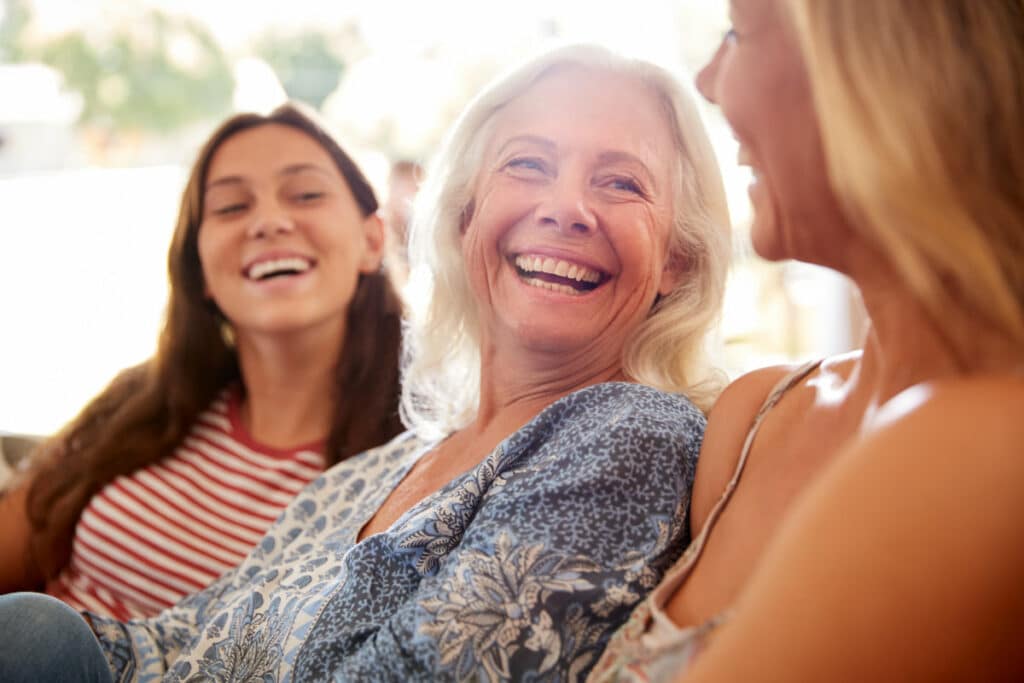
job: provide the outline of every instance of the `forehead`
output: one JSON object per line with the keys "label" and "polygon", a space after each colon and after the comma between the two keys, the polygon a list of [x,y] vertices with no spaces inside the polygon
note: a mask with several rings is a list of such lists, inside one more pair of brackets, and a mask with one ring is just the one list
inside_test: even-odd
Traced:
{"label": "forehead", "polygon": [[769,21],[777,22],[786,15],[785,0],[732,0],[729,4],[730,14],[733,20],[741,20],[749,25]]}
{"label": "forehead", "polygon": [[730,12],[749,12],[761,8],[765,5],[765,0],[730,0],[729,5]]}
{"label": "forehead", "polygon": [[208,180],[213,181],[219,176],[227,175],[248,177],[275,173],[286,168],[304,165],[313,165],[340,177],[333,160],[325,149],[309,135],[290,126],[276,123],[269,123],[238,132],[221,143],[211,158],[207,171]]}
{"label": "forehead", "polygon": [[578,66],[564,66],[546,74],[496,114],[494,122],[494,131],[489,147],[493,154],[509,138],[524,135],[533,135],[549,139],[560,149],[578,149],[600,151],[623,151],[634,155],[653,167],[666,165],[675,147],[665,106],[652,87],[636,77],[601,69]]}

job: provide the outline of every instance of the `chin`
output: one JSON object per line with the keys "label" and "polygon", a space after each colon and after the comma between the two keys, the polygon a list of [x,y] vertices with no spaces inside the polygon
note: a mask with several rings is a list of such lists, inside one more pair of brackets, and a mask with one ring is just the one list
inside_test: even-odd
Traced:
{"label": "chin", "polygon": [[520,346],[529,351],[547,355],[554,354],[564,354],[568,356],[586,347],[593,337],[580,333],[578,326],[565,324],[564,320],[555,325],[537,325],[534,321],[520,326],[516,331],[516,337]]}
{"label": "chin", "polygon": [[784,246],[778,222],[773,215],[763,219],[756,214],[750,229],[750,239],[753,250],[760,257],[769,261],[779,261],[791,258]]}

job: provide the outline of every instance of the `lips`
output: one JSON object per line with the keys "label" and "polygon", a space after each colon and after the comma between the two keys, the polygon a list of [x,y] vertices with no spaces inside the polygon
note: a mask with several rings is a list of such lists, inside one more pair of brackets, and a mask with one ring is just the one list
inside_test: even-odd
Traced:
{"label": "lips", "polygon": [[609,276],[605,273],[586,265],[560,258],[537,254],[517,254],[513,260],[513,265],[522,280],[532,286],[568,294],[577,295],[594,290],[602,284]]}
{"label": "lips", "polygon": [[761,172],[755,165],[753,157],[745,146],[741,145],[738,150],[737,157],[737,165],[743,167],[750,169],[751,174],[755,182],[760,178]]}
{"label": "lips", "polygon": [[248,280],[260,281],[282,276],[298,275],[306,272],[314,266],[314,262],[309,258],[298,256],[289,256],[285,257],[267,258],[257,260],[245,267],[243,274]]}

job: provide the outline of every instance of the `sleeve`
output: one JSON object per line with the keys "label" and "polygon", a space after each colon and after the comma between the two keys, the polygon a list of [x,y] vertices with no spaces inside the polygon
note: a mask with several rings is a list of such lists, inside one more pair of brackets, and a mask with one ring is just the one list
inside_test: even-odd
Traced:
{"label": "sleeve", "polygon": [[200,592],[188,596],[172,607],[151,618],[122,622],[112,618],[85,612],[89,620],[106,657],[116,682],[148,680],[166,673],[169,662],[173,662],[177,655],[199,633],[204,608],[216,602],[221,594],[233,584],[237,568],[223,575]]}
{"label": "sleeve", "polygon": [[[296,680],[480,680],[583,680],[616,629],[659,580],[688,540],[686,518],[696,461],[705,423],[703,415],[686,400],[634,385],[614,385],[619,391],[592,392],[588,401],[576,402],[519,438],[510,438],[469,478],[443,498],[433,529],[426,527],[413,541],[423,548],[450,546],[435,567],[420,561],[423,577],[414,592],[377,630],[352,637],[348,642],[308,642]],[[444,535],[462,523],[465,530],[461,538]]]}

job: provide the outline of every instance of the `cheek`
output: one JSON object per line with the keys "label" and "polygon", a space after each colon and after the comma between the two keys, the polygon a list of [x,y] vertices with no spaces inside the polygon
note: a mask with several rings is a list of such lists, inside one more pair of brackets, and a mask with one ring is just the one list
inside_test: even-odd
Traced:
{"label": "cheek", "polygon": [[200,229],[197,239],[197,253],[204,281],[208,282],[210,278],[210,274],[211,267],[215,262],[216,247],[209,231]]}
{"label": "cheek", "polygon": [[465,266],[469,272],[486,271],[495,267],[495,262],[501,250],[501,241],[506,230],[515,223],[515,217],[509,209],[509,203],[494,199],[494,195],[485,195],[480,201],[474,201],[474,210],[469,222],[463,229],[460,236],[460,245]]}
{"label": "cheek", "polygon": [[197,236],[197,251],[205,295],[212,299],[220,288],[220,282],[233,273],[233,269],[239,265],[230,259],[232,251],[226,230],[205,229],[201,228]]}
{"label": "cheek", "polygon": [[484,251],[485,245],[481,238],[481,232],[478,219],[473,219],[470,224],[460,236],[460,246],[463,263],[466,273],[474,287],[478,286],[485,277],[487,269]]}
{"label": "cheek", "polygon": [[630,227],[624,234],[625,238],[622,242],[623,257],[628,257],[632,262],[645,264],[644,269],[654,274],[659,274],[667,258],[671,221],[671,210],[646,208],[640,211],[634,211],[630,217],[623,217],[621,224]]}

